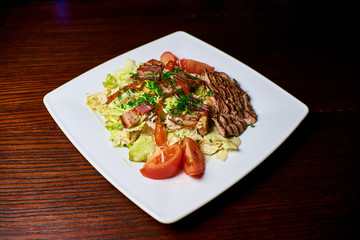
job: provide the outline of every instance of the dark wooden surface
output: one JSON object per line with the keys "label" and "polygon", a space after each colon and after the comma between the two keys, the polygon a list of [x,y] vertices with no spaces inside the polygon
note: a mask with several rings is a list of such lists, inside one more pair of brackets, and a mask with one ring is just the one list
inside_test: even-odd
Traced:
{"label": "dark wooden surface", "polygon": [[[208,238],[213,239],[347,239],[359,237],[360,196],[359,191],[360,154],[359,127],[359,58],[357,46],[358,19],[353,7],[345,4],[316,1],[256,0],[210,1],[59,1],[2,1],[0,13],[0,223],[0,239],[117,239],[121,238],[158,239]],[[261,73],[305,103],[310,109],[309,115],[289,139],[255,170],[220,196],[189,216],[173,224],[167,225],[159,223],[136,206],[102,177],[73,146],[55,123],[43,105],[43,98],[45,94],[95,66],[141,45],[178,30],[185,31],[228,53]]]}

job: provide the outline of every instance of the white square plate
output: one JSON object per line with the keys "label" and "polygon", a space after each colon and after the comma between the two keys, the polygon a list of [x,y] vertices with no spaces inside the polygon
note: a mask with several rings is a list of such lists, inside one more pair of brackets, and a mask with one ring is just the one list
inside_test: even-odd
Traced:
{"label": "white square plate", "polygon": [[[271,154],[294,130],[308,113],[308,107],[263,76],[234,58],[202,41],[184,32],[179,31],[144,45],[110,60],[88,71],[47,94],[44,98],[44,103],[51,115],[67,137],[89,162],[112,184],[121,192],[142,209],[158,221],[164,223],[172,223],[184,217],[209,202],[241,179]],[[107,74],[123,67],[123,63],[127,58],[135,60],[137,64],[153,58],[159,59],[161,54],[166,51],[171,51],[180,58],[189,58],[208,63],[220,71],[226,72],[230,77],[235,78],[250,97],[252,106],[259,117],[254,128],[248,128],[240,137],[242,141],[238,152],[231,152],[225,162],[212,158],[207,164],[204,176],[200,179],[190,177],[182,173],[173,178],[165,180],[153,180],[143,177],[139,170],[144,163],[136,163],[128,161],[128,150],[124,148],[113,148],[107,131],[101,119],[91,110],[86,106],[86,99],[89,94],[103,90],[102,83],[105,79]]]}

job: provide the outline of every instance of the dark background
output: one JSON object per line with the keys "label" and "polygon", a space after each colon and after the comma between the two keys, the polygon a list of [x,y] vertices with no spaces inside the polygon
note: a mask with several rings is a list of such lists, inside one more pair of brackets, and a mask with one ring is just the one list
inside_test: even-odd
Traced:
{"label": "dark background", "polygon": [[[0,239],[117,239],[121,238],[158,239],[208,238],[213,239],[358,239],[359,235],[359,152],[359,68],[358,39],[359,23],[356,8],[345,2],[313,1],[260,0],[206,1],[60,1],[2,1],[0,13]],[[174,224],[166,225],[159,223],[136,206],[102,177],[73,146],[57,126],[42,103],[45,94],[97,65],[146,43],[179,30],[186,31],[238,59],[262,74],[306,104],[311,112],[288,140],[257,168],[223,194],[200,209]]]}

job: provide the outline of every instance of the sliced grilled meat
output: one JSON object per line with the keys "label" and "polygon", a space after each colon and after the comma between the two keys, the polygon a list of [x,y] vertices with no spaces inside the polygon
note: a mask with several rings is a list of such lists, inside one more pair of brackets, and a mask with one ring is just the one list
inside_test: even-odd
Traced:
{"label": "sliced grilled meat", "polygon": [[245,131],[248,125],[253,124],[258,120],[249,101],[249,98],[246,92],[242,90],[235,79],[231,79],[228,75],[222,72],[210,71],[206,70],[205,73],[204,79],[208,88],[211,89],[213,96],[209,97],[215,111],[212,116],[212,119],[221,135],[225,137],[238,136]]}
{"label": "sliced grilled meat", "polygon": [[140,79],[159,80],[162,72],[164,68],[164,64],[158,60],[152,59],[146,62],[137,69],[137,74]]}

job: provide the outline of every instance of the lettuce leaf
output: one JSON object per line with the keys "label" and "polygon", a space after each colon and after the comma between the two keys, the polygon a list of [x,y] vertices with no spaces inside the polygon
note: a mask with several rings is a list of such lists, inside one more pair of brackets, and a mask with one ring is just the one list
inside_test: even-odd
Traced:
{"label": "lettuce leaf", "polygon": [[102,115],[103,115],[106,113],[107,109],[107,107],[105,103],[107,98],[106,96],[107,92],[107,90],[105,90],[100,92],[91,94],[88,97],[87,95],[86,103],[93,111],[97,112]]}
{"label": "lettuce leaf", "polygon": [[129,131],[119,130],[114,128],[114,129],[110,131],[110,139],[113,143],[113,146],[116,147],[127,147],[134,143],[140,134],[140,131]]}
{"label": "lettuce leaf", "polygon": [[114,89],[119,87],[119,83],[117,79],[113,76],[111,74],[107,74],[107,76],[105,82],[103,82],[103,86],[107,89]]}
{"label": "lettuce leaf", "polygon": [[157,147],[157,146],[153,137],[146,134],[140,134],[139,138],[138,138],[130,148],[129,153],[129,160],[138,162],[143,161],[147,161],[147,160],[155,151]]}
{"label": "lettuce leaf", "polygon": [[112,89],[121,88],[126,85],[127,81],[125,80],[128,80],[132,74],[137,72],[137,67],[135,61],[130,59],[126,59],[124,63],[124,67],[115,71],[111,74],[108,74],[105,81],[103,82],[103,86],[107,89]]}
{"label": "lettuce leaf", "polygon": [[238,146],[242,143],[241,142],[240,138],[236,137],[225,138],[217,131],[216,127],[213,127],[210,132],[206,135],[204,137],[202,140],[200,140],[198,144],[203,153],[207,155],[215,155],[216,158],[220,160],[225,161],[227,157],[229,151],[231,151],[238,150]]}

